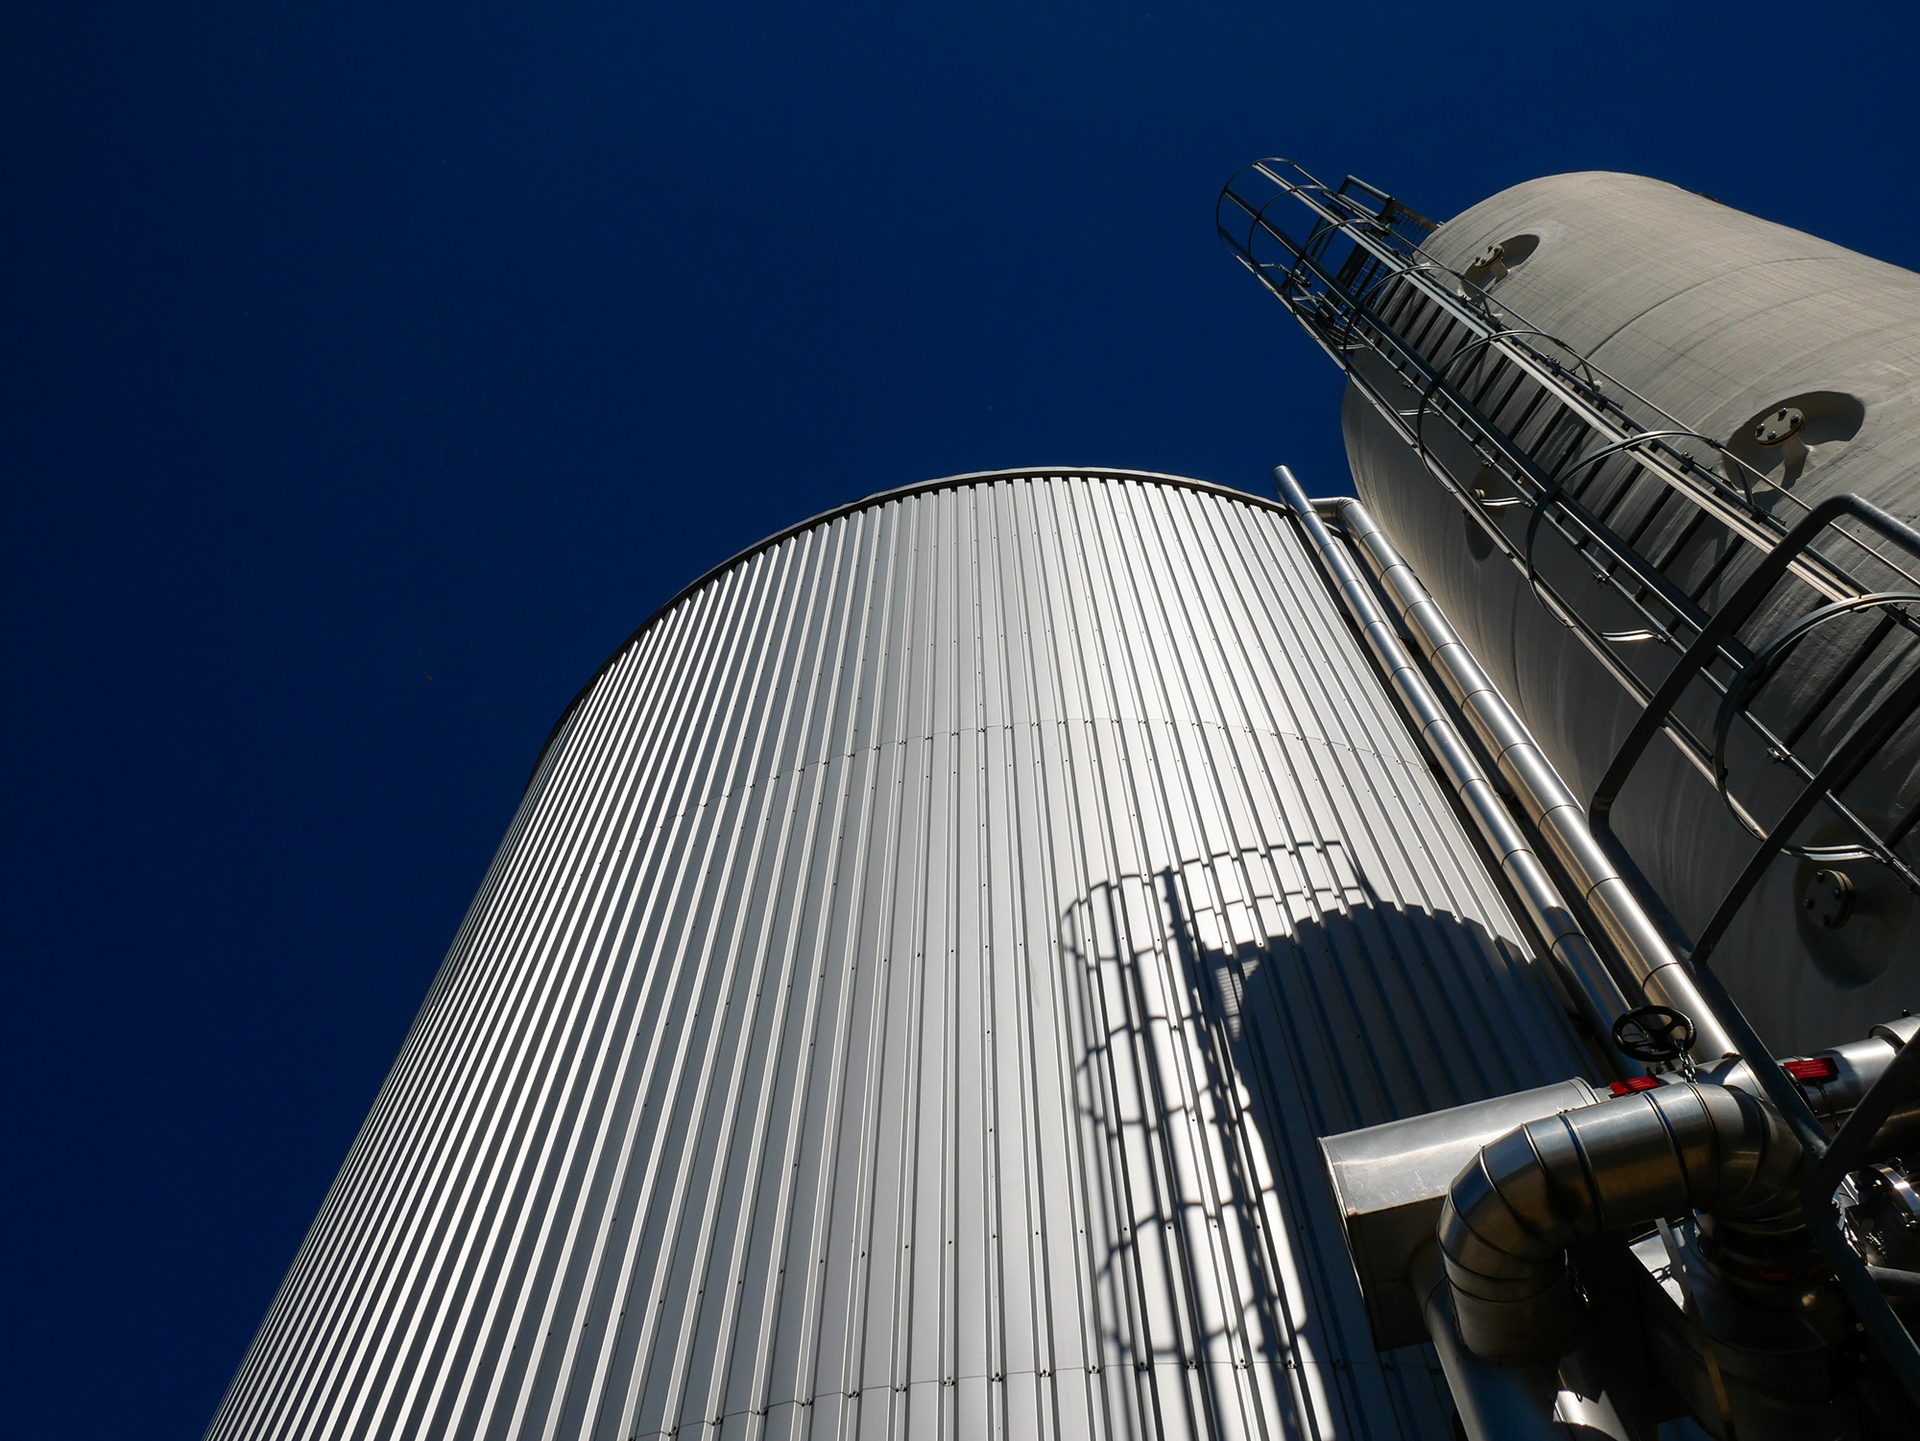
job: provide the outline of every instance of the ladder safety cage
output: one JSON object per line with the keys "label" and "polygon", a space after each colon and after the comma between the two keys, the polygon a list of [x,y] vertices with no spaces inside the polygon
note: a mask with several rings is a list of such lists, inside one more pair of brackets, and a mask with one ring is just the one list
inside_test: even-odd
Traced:
{"label": "ladder safety cage", "polygon": [[[1864,680],[1920,660],[1920,534],[1865,503],[1819,513],[1732,453],[1726,444],[1673,417],[1428,254],[1421,244],[1434,224],[1352,176],[1333,189],[1290,162],[1264,159],[1231,179],[1217,204],[1217,228],[1237,257],[1280,298],[1530,585],[1550,614],[1571,630],[1719,793],[1742,826],[1763,841],[1779,826],[1754,814],[1729,785],[1728,743],[1734,721],[1756,740],[1761,755],[1809,786],[1822,762],[1794,748],[1818,723],[1860,710]],[[1793,644],[1786,635],[1754,636],[1740,630],[1782,585],[1798,586],[1797,612],[1851,615],[1869,595],[1880,622],[1806,710],[1782,730],[1762,717],[1760,701]],[[1827,856],[1876,860],[1920,893],[1920,872],[1896,852],[1920,819],[1920,803],[1878,830],[1835,793],[1827,804],[1853,838]],[[1541,532],[1553,533],[1627,612],[1628,625],[1602,628],[1541,567]],[[1506,495],[1478,494],[1436,456],[1426,428],[1434,415],[1510,490]],[[1304,240],[1295,241],[1272,214],[1282,201],[1298,202],[1312,217]],[[1710,689],[1711,726],[1685,713],[1680,702],[1695,679]],[[1688,549],[1715,554],[1689,586],[1668,571]],[[1649,675],[1648,645],[1671,654],[1686,677]],[[1764,588],[1735,584],[1764,557],[1780,558]],[[1529,513],[1518,537],[1503,527],[1496,513],[1522,507]],[[1711,592],[1730,587],[1734,600],[1709,610]],[[1329,254],[1343,237],[1348,253]]]}
{"label": "ladder safety cage", "polygon": [[[1591,800],[1591,827],[1623,872],[1639,871],[1609,822],[1616,800],[1656,737],[1666,737],[1713,787],[1758,845],[1686,955],[1688,964],[1755,1075],[1807,1150],[1804,1217],[1867,1333],[1911,1395],[1920,1401],[1920,1350],[1879,1289],[1920,1283],[1920,1277],[1875,1277],[1843,1235],[1831,1199],[1842,1177],[1861,1164],[1880,1125],[1920,1084],[1920,1038],[1908,1046],[1831,1139],[1772,1049],[1753,1029],[1710,964],[1714,949],[1777,857],[1876,861],[1920,894],[1920,870],[1898,851],[1920,822],[1920,797],[1903,797],[1905,812],[1875,823],[1844,792],[1920,708],[1920,532],[1855,494],[1807,504],[1711,436],[1669,413],[1427,252],[1434,223],[1354,176],[1330,187],[1290,160],[1264,159],[1241,170],[1220,192],[1216,229],[1239,261],[1280,300],[1553,614],[1641,707]],[[1871,617],[1869,628],[1796,716],[1768,720],[1760,709],[1803,638],[1829,623]],[[1787,801],[1767,819],[1733,792],[1729,753],[1736,727],[1786,778]],[[1603,627],[1568,592],[1567,571],[1600,587],[1627,624]],[[1813,815],[1833,818],[1847,839],[1817,846],[1797,840]],[[1435,451],[1441,439],[1483,470],[1469,482]],[[1560,541],[1558,577],[1537,555],[1544,534]],[[1517,537],[1501,522],[1502,512],[1529,511]],[[1827,740],[1822,754],[1796,752],[1810,734]],[[1710,556],[1686,579],[1676,562]]]}

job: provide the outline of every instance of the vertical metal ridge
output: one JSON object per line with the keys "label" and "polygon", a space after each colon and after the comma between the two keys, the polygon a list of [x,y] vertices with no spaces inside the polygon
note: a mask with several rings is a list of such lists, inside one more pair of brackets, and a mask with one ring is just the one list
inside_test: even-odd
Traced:
{"label": "vertical metal ridge", "polygon": [[1319,1171],[1315,1135],[1565,1074],[1581,1062],[1510,916],[1280,516],[1254,500],[1135,475],[1008,474],[882,498],[781,536],[682,596],[608,665],[556,730],[416,1020],[209,1433],[224,1437],[1041,1434],[1091,1436],[1445,1435],[1427,1371],[1391,1372],[1373,1356]]}

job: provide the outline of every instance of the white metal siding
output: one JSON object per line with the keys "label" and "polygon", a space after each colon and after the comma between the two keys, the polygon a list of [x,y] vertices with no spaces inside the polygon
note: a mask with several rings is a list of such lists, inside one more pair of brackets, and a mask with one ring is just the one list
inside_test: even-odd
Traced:
{"label": "white metal siding", "polygon": [[637,635],[584,694],[555,736],[398,1060],[213,1426],[211,1436],[1447,1436],[1447,1403],[1425,1352],[1375,1357],[1314,1146],[1315,1136],[1563,1077],[1581,1065],[1573,1042],[1463,834],[1281,516],[1258,501],[1214,488],[1108,473],[976,476],[877,498],[802,528],[714,573]]}

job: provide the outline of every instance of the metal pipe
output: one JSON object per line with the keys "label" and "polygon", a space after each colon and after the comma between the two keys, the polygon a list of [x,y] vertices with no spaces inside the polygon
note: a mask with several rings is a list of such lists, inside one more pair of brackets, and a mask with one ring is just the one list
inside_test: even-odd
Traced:
{"label": "metal pipe", "polygon": [[1464,1344],[1457,1325],[1449,1287],[1437,1248],[1429,1244],[1416,1262],[1415,1280],[1429,1337],[1440,1362],[1465,1436],[1471,1441],[1632,1441],[1639,1434],[1622,1416],[1612,1397],[1589,1374],[1586,1357],[1578,1349],[1556,1364],[1496,1364],[1478,1356]]}
{"label": "metal pipe", "polygon": [[1579,924],[1425,677],[1406,650],[1393,625],[1290,471],[1282,465],[1274,471],[1282,499],[1291,506],[1334,590],[1356,622],[1437,767],[1486,842],[1548,950],[1548,956],[1593,1034],[1604,1037],[1628,1005],[1603,958]]}
{"label": "metal pipe", "polygon": [[[1810,1067],[1806,1074],[1794,1072],[1794,1084],[1813,1114],[1828,1131],[1837,1130],[1889,1068],[1897,1055],[1920,1028],[1912,1018],[1906,1018],[1874,1028],[1868,1038],[1838,1046],[1798,1060],[1829,1063]],[[1750,1062],[1738,1058],[1726,1060],[1700,1071],[1700,1080],[1739,1089],[1760,1098],[1770,1099]],[[1885,1136],[1892,1127],[1904,1133],[1920,1120],[1920,1097],[1906,1097],[1877,1128],[1876,1135]]]}
{"label": "metal pipe", "polygon": [[[1687,1209],[1688,1199],[1705,1196],[1725,1277],[1735,1288],[1778,1300],[1777,1266],[1798,1277],[1787,1313],[1802,1314],[1806,1284],[1828,1289],[1802,1268],[1820,1264],[1796,1204],[1794,1178],[1809,1175],[1805,1146],[1769,1102],[1746,1062],[1734,1059],[1689,1083],[1670,1075],[1651,1099],[1615,1108],[1603,1121],[1574,1118],[1613,1104],[1581,1078],[1323,1138],[1328,1177],[1362,1292],[1376,1349],[1384,1351],[1428,1337],[1437,1349],[1469,1437],[1561,1436],[1555,1424],[1578,1420],[1606,1438],[1621,1415],[1631,1424],[1647,1398],[1635,1387],[1636,1363],[1582,1343],[1591,1326],[1619,1324],[1582,1315],[1562,1294],[1567,1236],[1634,1229],[1636,1213]],[[1906,1017],[1875,1027],[1870,1037],[1787,1063],[1793,1080],[1825,1127],[1838,1127],[1920,1034],[1920,1019]],[[1469,1297],[1456,1297],[1439,1243],[1450,1205],[1454,1232],[1507,1258],[1519,1243],[1537,1286],[1515,1285],[1504,1260],[1468,1280]],[[1540,1356],[1480,1355],[1463,1339],[1457,1304],[1476,1328],[1533,1339]],[[1866,1268],[1882,1292],[1904,1298],[1920,1294],[1920,1275],[1898,1269]],[[1503,1288],[1522,1294],[1517,1321],[1502,1318]],[[1568,1221],[1562,1235],[1538,1219],[1542,1212],[1558,1223],[1585,1213],[1587,1231]],[[1920,1107],[1908,1106],[1889,1124],[1909,1127],[1920,1118]],[[1899,1145],[1884,1126],[1875,1146]],[[1781,1314],[1777,1304],[1741,1315]]]}
{"label": "metal pipe", "polygon": [[1424,1292],[1418,1292],[1414,1274],[1419,1253],[1432,1250],[1441,1209],[1452,1182],[1482,1148],[1526,1123],[1564,1111],[1595,1105],[1609,1093],[1577,1077],[1556,1084],[1498,1096],[1323,1138],[1320,1143],[1335,1204],[1344,1230],[1347,1250],[1359,1278],[1375,1347],[1382,1351],[1417,1343],[1428,1331],[1423,1319]]}
{"label": "metal pipe", "polygon": [[1567,1264],[1567,1248],[1605,1234],[1638,1229],[1665,1217],[1697,1210],[1713,1219],[1718,1237],[1733,1232],[1774,1245],[1805,1233],[1798,1188],[1805,1153],[1773,1106],[1742,1091],[1694,1082],[1665,1085],[1526,1124],[1484,1147],[1455,1180],[1442,1207],[1437,1236],[1462,1339],[1477,1356],[1494,1361],[1549,1360],[1567,1349],[1574,1309]]}
{"label": "metal pipe", "polygon": [[[1709,1061],[1737,1053],[1737,1046],[1687,966],[1592,833],[1583,807],[1444,615],[1421,581],[1360,502],[1348,498],[1316,503],[1315,513],[1337,519],[1399,612],[1400,619],[1490,754],[1528,815],[1585,900],[1646,1002],[1685,1011],[1696,1027],[1696,1055]],[[1288,474],[1280,493],[1291,503],[1300,489]]]}

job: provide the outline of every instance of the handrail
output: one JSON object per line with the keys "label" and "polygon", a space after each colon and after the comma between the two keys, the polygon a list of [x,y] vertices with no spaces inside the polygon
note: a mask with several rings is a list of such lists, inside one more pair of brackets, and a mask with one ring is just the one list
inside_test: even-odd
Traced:
{"label": "handrail", "polygon": [[[1830,1137],[1800,1088],[1757,1033],[1710,964],[1711,937],[1703,934],[1702,942],[1665,972],[1671,997],[1673,980],[1682,978],[1702,1034],[1724,1037],[1794,1134],[1808,1158],[1798,1204],[1807,1230],[1833,1271],[1836,1283],[1864,1330],[1915,1403],[1920,1405],[1920,1346],[1891,1309],[1877,1277],[1842,1232],[1831,1201],[1841,1179],[1867,1159],[1869,1145],[1899,1106],[1920,1091],[1920,1033],[1902,1038],[1892,1063],[1867,1089],[1837,1133]],[[1318,517],[1321,510],[1351,513],[1366,521],[1365,508],[1353,500],[1309,501],[1290,471],[1281,466],[1274,475],[1281,499],[1291,508],[1320,557],[1330,589],[1360,625],[1365,612],[1353,609],[1363,598],[1331,548],[1335,543]],[[1430,660],[1443,650],[1470,675],[1484,675],[1450,627],[1435,635]],[[1444,617],[1423,588],[1399,618],[1405,625],[1445,625]],[[1387,570],[1413,571],[1388,545],[1372,540],[1356,547]],[[1920,671],[1903,683],[1890,705],[1920,703]],[[1553,797],[1549,784],[1529,775],[1515,789],[1523,798],[1537,791]],[[1499,752],[1504,757],[1531,743],[1515,719],[1520,740],[1508,740]],[[1484,711],[1455,695],[1464,715],[1484,722]],[[1370,638],[1379,641],[1377,619],[1365,627]],[[1898,1273],[1890,1284],[1897,1288],[1907,1273]],[[1550,837],[1559,829],[1540,824]]]}
{"label": "handrail", "polygon": [[[1227,181],[1216,202],[1216,231],[1232,251],[1269,289],[1273,289],[1254,253],[1252,236],[1257,229],[1291,250],[1292,242],[1284,230],[1266,220],[1266,211],[1279,199],[1292,197],[1320,214],[1320,207],[1309,197],[1316,194],[1352,201],[1345,191],[1351,185],[1382,199],[1382,205],[1419,220],[1428,234],[1438,227],[1373,185],[1350,175],[1334,190],[1296,162],[1282,157],[1269,157],[1248,164]],[[1400,268],[1446,275],[1461,288],[1451,296],[1470,310],[1477,301],[1481,322],[1511,336],[1529,333],[1555,339],[1510,302],[1499,300],[1478,287],[1468,287],[1463,278],[1399,230],[1385,232],[1400,238],[1402,254],[1419,264]],[[1745,504],[1756,516],[1772,519],[1771,508],[1783,506],[1804,515],[1813,505],[1721,445],[1717,458],[1744,473]],[[1619,408],[1607,395],[1608,390],[1631,399],[1641,414],[1683,429],[1687,423],[1651,398],[1586,357],[1580,357],[1591,378],[1584,388],[1594,403],[1608,409]],[[1236,190],[1235,184],[1250,173],[1262,176],[1277,189],[1256,211]],[[1221,217],[1229,201],[1251,219],[1244,241]],[[1906,580],[1920,586],[1920,573],[1908,571],[1896,559],[1865,546],[1861,547]],[[1762,507],[1750,492],[1763,489],[1769,494],[1769,506]],[[1555,363],[1550,355],[1539,357],[1551,369]],[[1289,169],[1298,179],[1290,180],[1278,172]],[[1395,263],[1374,249],[1375,258]],[[1501,324],[1494,312],[1507,319]]]}
{"label": "handrail", "polygon": [[[1822,548],[1850,544],[1904,578],[1911,573],[1873,539],[1890,542],[1920,560],[1920,544],[1876,526],[1870,539],[1833,525],[1789,527],[1672,442],[1693,441],[1750,481],[1749,493],[1772,485],[1721,443],[1678,421],[1657,428],[1642,425],[1601,392],[1609,388],[1636,395],[1566,344],[1531,327],[1508,326],[1486,301],[1476,306],[1463,279],[1383,219],[1388,200],[1370,225],[1351,194],[1335,192],[1291,162],[1267,160],[1248,168],[1273,187],[1257,204],[1229,182],[1216,209],[1217,227],[1239,259],[1282,299],[1527,581],[1543,603],[1679,745],[1682,756],[1722,793],[1740,824],[1760,838],[1771,829],[1725,788],[1724,743],[1701,737],[1618,647],[1654,641],[1686,654],[1691,673],[1724,696],[1752,666],[1752,651],[1653,562],[1569,492],[1572,476],[1619,456],[1634,468],[1609,505],[1618,511],[1637,477],[1652,477],[1727,535],[1730,557],[1743,545],[1758,557],[1785,557],[1769,571],[1806,587],[1822,606],[1844,606],[1890,587],[1865,584]],[[1479,411],[1451,377],[1465,357],[1478,351],[1498,356],[1600,444],[1550,475],[1531,452]],[[1479,456],[1506,477],[1530,512],[1519,546],[1432,450],[1425,437],[1427,415],[1438,413]],[[1629,628],[1601,628],[1543,574],[1536,554],[1541,526],[1549,525],[1630,612]],[[1394,275],[1469,334],[1442,360],[1430,359],[1363,297],[1377,297]],[[1852,835],[1853,849],[1885,864],[1918,891],[1920,875],[1896,856],[1892,843],[1830,792],[1825,801]],[[1358,295],[1345,291],[1329,269],[1325,246],[1342,233],[1384,273],[1353,273]],[[1737,713],[1769,753],[1806,783],[1818,771],[1744,704]],[[1357,342],[1366,346],[1420,400],[1409,420],[1350,353]],[[1305,244],[1297,243],[1269,215],[1276,201],[1288,197],[1301,201],[1316,220]],[[1256,252],[1261,235],[1278,245],[1289,262],[1280,281]],[[1920,643],[1920,617],[1888,604],[1888,619]],[[1228,224],[1230,206],[1247,219],[1244,237]],[[1547,342],[1566,354],[1547,356],[1528,337]]]}
{"label": "handrail", "polygon": [[[1333,234],[1346,233],[1377,262],[1403,273],[1451,319],[1492,336],[1539,382],[1558,375],[1555,386],[1576,396],[1589,424],[1619,440],[1658,426],[1623,425],[1628,413],[1608,392],[1628,396],[1642,414],[1666,423],[1664,428],[1690,429],[1685,422],[1585,356],[1580,367],[1594,378],[1583,383],[1560,360],[1525,342],[1526,334],[1553,340],[1515,308],[1474,287],[1421,246],[1376,217],[1376,234],[1368,234],[1351,196],[1332,189],[1295,162],[1276,158],[1253,162],[1227,182],[1216,204],[1216,230],[1238,259],[1315,331],[1287,291],[1303,269],[1334,291],[1333,280],[1309,253],[1317,242],[1322,250]],[[1650,474],[1704,505],[1736,534],[1756,544],[1787,529],[1769,507],[1782,506],[1804,512],[1808,503],[1715,441],[1715,459],[1743,474],[1741,489],[1714,480],[1693,457],[1679,455]],[[1282,198],[1300,201],[1317,220],[1306,244],[1298,243],[1267,214]],[[1276,283],[1257,252],[1257,235],[1269,236],[1290,258],[1285,282]],[[1259,175],[1274,191],[1256,205],[1235,188],[1246,175]],[[1819,557],[1803,561],[1807,582],[1817,589],[1833,580]],[[1868,549],[1881,563],[1920,588],[1920,576],[1890,556]],[[1226,223],[1229,203],[1247,219],[1244,234]],[[1390,332],[1370,306],[1349,307],[1352,312]],[[1371,195],[1383,193],[1349,176],[1347,184],[1362,185]],[[1749,493],[1767,493],[1770,505],[1763,506]],[[1332,202],[1345,201],[1350,211],[1340,215]],[[1451,286],[1434,283],[1440,275],[1454,282]]]}
{"label": "handrail", "polygon": [[[1667,735],[1759,842],[1686,956],[1685,974],[1808,1153],[1805,1220],[1858,1320],[1907,1391],[1920,1403],[1920,1347],[1894,1314],[1832,1213],[1837,1179],[1862,1160],[1878,1123],[1920,1086],[1920,1038],[1910,1041],[1840,1134],[1830,1139],[1773,1051],[1754,1030],[1712,966],[1713,953],[1762,876],[1780,855],[1868,855],[1920,892],[1920,872],[1893,849],[1920,818],[1920,802],[1877,832],[1840,794],[1920,705],[1920,668],[1908,668],[1879,696],[1859,694],[1860,665],[1845,666],[1790,735],[1817,734],[1826,754],[1803,758],[1753,710],[1758,697],[1800,637],[1829,620],[1873,609],[1885,617],[1862,651],[1897,631],[1920,652],[1920,533],[1857,496],[1834,496],[1809,505],[1716,440],[1662,408],[1462,278],[1405,232],[1386,193],[1350,179],[1336,192],[1289,160],[1257,161],[1227,183],[1216,207],[1216,227],[1239,261],[1282,302],[1542,600],[1641,707],[1590,804],[1591,839],[1624,874],[1638,874],[1610,824],[1614,802],[1656,735]],[[1548,526],[1646,623],[1647,631],[1602,630],[1532,559],[1541,526]],[[1737,718],[1799,784],[1770,824],[1757,821],[1728,787],[1728,735]],[[1531,508],[1522,547],[1427,441],[1427,415],[1436,415]],[[1592,441],[1583,456],[1546,473],[1539,458],[1495,421],[1515,396],[1527,397],[1522,426],[1544,400],[1557,408],[1539,435],[1553,434],[1566,417]],[[1682,593],[1665,573],[1706,521],[1727,537],[1727,557]],[[1570,492],[1569,480],[1618,456],[1628,461],[1625,482],[1600,502],[1603,518]],[[1674,648],[1675,662],[1656,685],[1615,647],[1651,638]],[[1658,563],[1636,547],[1670,494],[1694,511],[1663,522],[1672,546]],[[1800,826],[1823,807],[1852,835],[1841,847],[1795,845]],[[1694,685],[1719,693],[1711,738],[1698,735],[1679,709]],[[1270,214],[1283,196],[1301,203],[1313,218],[1305,243],[1296,243]],[[1628,542],[1604,518],[1632,512],[1643,480],[1661,486]],[[1471,353],[1495,357],[1493,365],[1469,367],[1480,388],[1469,397],[1458,366]],[[1422,347],[1458,328],[1466,337],[1441,360]],[[1740,632],[1763,615],[1772,615],[1775,633],[1753,644]],[[1344,235],[1355,249],[1336,264],[1329,247]],[[1272,192],[1257,199],[1241,192],[1249,175]],[[1418,340],[1402,329],[1410,315],[1425,327]],[[1374,198],[1372,221],[1352,190]],[[1486,395],[1496,395],[1491,416],[1478,409]],[[1396,404],[1402,386],[1415,408]]]}

